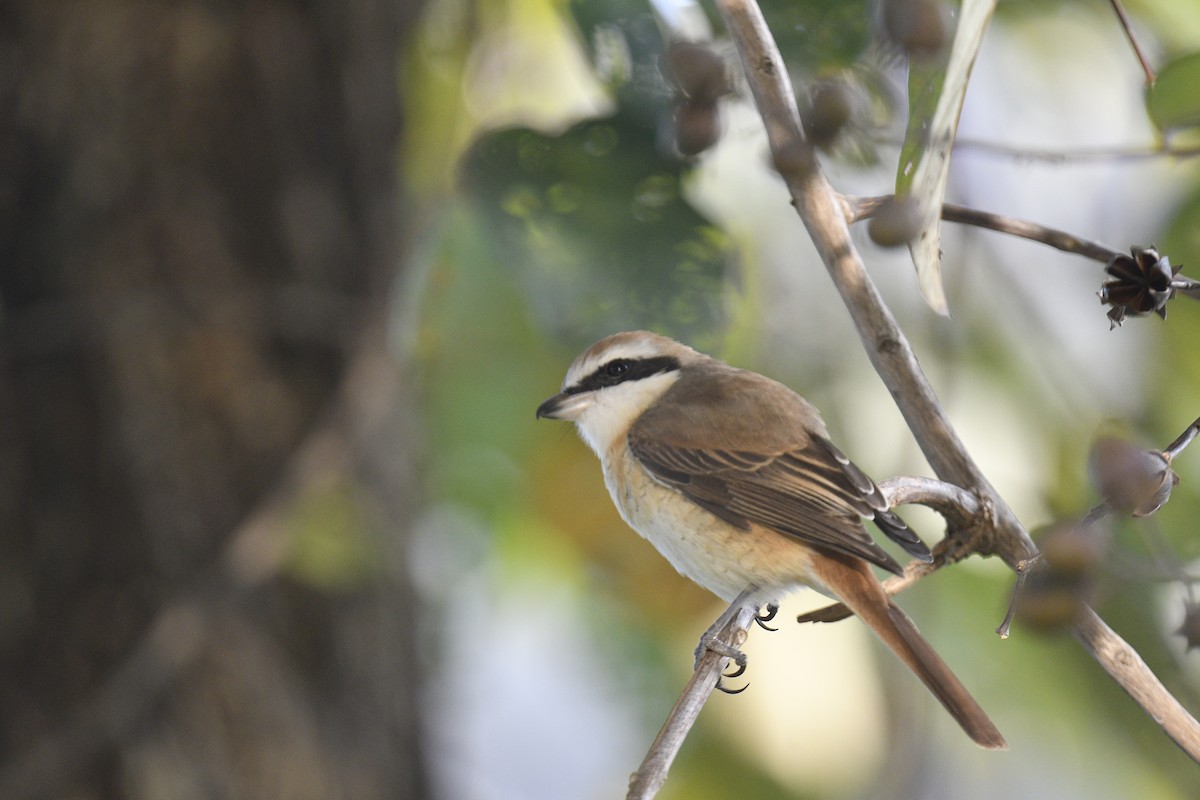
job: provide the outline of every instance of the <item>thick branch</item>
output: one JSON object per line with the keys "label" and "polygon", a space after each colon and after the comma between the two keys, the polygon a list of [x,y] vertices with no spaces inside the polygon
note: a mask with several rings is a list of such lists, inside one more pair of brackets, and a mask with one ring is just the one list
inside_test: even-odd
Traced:
{"label": "thick branch", "polygon": [[759,8],[750,0],[718,0],[717,4],[738,51],[766,130],[775,163],[779,166],[800,215],[853,320],[871,362],[890,391],[925,456],[940,478],[989,497],[996,515],[996,534],[977,543],[979,553],[998,555],[1017,571],[1024,571],[1035,558],[1037,549],[1007,504],[1000,498],[971,458],[950,423],[902,331],[881,298],[853,244],[838,195],[825,178],[810,146],[806,143],[785,66]]}

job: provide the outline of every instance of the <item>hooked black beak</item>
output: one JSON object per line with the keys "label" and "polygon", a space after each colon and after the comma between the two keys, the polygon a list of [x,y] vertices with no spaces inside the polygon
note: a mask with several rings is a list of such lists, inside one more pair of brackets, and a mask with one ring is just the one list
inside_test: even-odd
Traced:
{"label": "hooked black beak", "polygon": [[539,405],[536,411],[536,419],[544,418],[557,419],[556,413],[568,395],[561,393],[549,398]]}

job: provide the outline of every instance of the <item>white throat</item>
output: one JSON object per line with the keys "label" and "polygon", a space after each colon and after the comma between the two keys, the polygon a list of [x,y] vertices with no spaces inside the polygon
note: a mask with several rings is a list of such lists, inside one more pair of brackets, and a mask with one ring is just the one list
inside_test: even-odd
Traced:
{"label": "white throat", "polygon": [[575,420],[578,432],[581,437],[603,462],[609,450],[626,436],[632,424],[641,414],[661,397],[679,377],[679,370],[673,370],[595,391],[588,407]]}

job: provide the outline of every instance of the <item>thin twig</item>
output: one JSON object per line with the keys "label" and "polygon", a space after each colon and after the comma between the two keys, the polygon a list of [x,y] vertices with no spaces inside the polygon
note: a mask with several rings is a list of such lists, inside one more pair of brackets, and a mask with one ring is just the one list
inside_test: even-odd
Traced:
{"label": "thin twig", "polygon": [[[955,154],[966,152],[1002,157],[1027,162],[1048,162],[1052,164],[1073,164],[1087,162],[1126,162],[1167,158],[1183,160],[1200,157],[1200,145],[1180,145],[1167,140],[1145,145],[1113,145],[1086,147],[1082,146],[1064,150],[1010,144],[961,136],[955,136],[952,147]],[[864,134],[871,143],[885,147],[900,148],[904,143],[889,130]]]}
{"label": "thin twig", "polygon": [[1172,282],[1172,290],[1178,294],[1200,301],[1200,282],[1198,282],[1180,275],[1176,275]]}
{"label": "thin twig", "polygon": [[1139,44],[1133,32],[1131,22],[1120,0],[1109,0],[1113,8],[1145,75],[1145,83],[1148,88],[1156,82],[1156,74]]}
{"label": "thin twig", "polygon": [[1102,502],[1089,510],[1080,523],[1080,527],[1087,528],[1093,525],[1113,513],[1113,508],[1106,502]]}
{"label": "thin twig", "polygon": [[[1105,264],[1124,254],[1101,243],[1060,230],[1029,221],[949,203],[944,203],[940,217],[946,221],[970,225],[1034,241]],[[840,200],[848,223],[852,224],[874,216],[893,195],[868,197],[854,196],[841,196]],[[1171,285],[1173,292],[1200,301],[1200,283],[1182,275],[1175,275]]]}
{"label": "thin twig", "polygon": [[1032,570],[1031,569],[1017,574],[1016,580],[1010,594],[1009,603],[1004,618],[995,630],[1001,639],[1006,639],[1010,636],[1011,626],[1016,616],[1018,605],[1018,599]]}
{"label": "thin twig", "polygon": [[[1068,253],[1076,254],[1105,264],[1122,253],[1103,244],[1033,222],[953,204],[947,203],[943,205],[941,216],[943,220],[979,227],[1042,243]],[[892,195],[874,197],[845,197],[848,222],[853,223],[872,217]]]}
{"label": "thin twig", "polygon": [[[930,563],[914,560],[905,565],[903,575],[891,575],[880,583],[890,597],[900,593],[914,585],[922,579],[938,570],[945,562]],[[838,602],[801,614],[797,616],[797,623],[832,623],[852,617],[853,612],[842,603]]]}
{"label": "thin twig", "polygon": [[1200,156],[1200,146],[1175,146],[1168,142],[1145,146],[1123,146],[1077,147],[1070,150],[1053,150],[1025,147],[959,137],[955,140],[954,152],[967,151],[1006,157],[1026,161],[1041,161],[1059,164],[1101,161],[1115,162],[1128,161],[1137,161],[1161,158],[1188,159]]}
{"label": "thin twig", "polygon": [[[631,777],[626,800],[645,800],[654,796],[666,781],[669,769],[705,703],[717,684],[730,659],[711,649],[704,651],[692,675],[639,768]],[[719,642],[738,648],[745,640],[754,616],[755,610],[743,606],[717,636]]]}
{"label": "thin twig", "polygon": [[1175,440],[1163,451],[1163,456],[1169,463],[1181,453],[1200,433],[1200,418],[1198,418]]}

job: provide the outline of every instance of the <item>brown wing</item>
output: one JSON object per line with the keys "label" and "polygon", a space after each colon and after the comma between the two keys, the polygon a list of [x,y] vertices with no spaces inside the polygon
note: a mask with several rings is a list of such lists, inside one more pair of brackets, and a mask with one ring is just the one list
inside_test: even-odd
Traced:
{"label": "brown wing", "polygon": [[[632,427],[627,440],[633,454],[656,478],[729,523],[744,529],[755,523],[795,537],[816,548],[856,556],[895,573],[902,572],[898,563],[873,541],[863,524],[863,519],[875,518],[882,529],[914,555],[928,560],[930,551],[890,510],[877,486],[827,439],[818,412],[788,388],[753,373],[730,369],[681,378],[660,402]],[[723,420],[719,431],[711,429],[713,419]]]}

